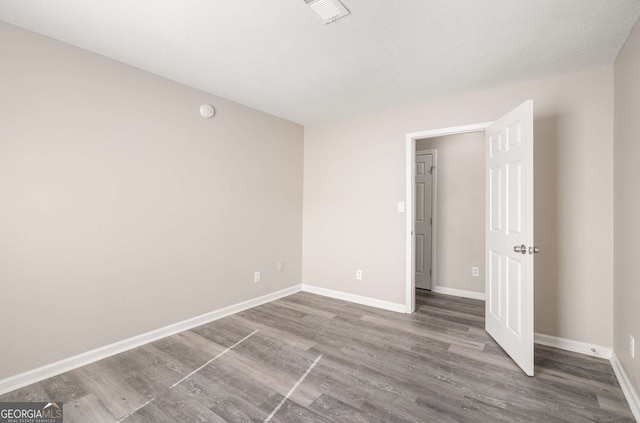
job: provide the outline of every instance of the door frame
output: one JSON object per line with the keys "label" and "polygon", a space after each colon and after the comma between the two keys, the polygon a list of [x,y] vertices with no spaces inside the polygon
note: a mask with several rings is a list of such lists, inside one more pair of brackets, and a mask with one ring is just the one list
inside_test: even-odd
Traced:
{"label": "door frame", "polygon": [[[437,186],[437,172],[433,172],[431,180],[432,188],[431,186],[432,191],[431,206],[432,207],[431,214],[432,223],[431,228],[431,268],[432,272],[431,275],[431,291],[434,291],[436,284],[436,276],[437,272],[436,267],[436,237],[437,233],[436,226],[436,218]],[[437,150],[431,149],[429,150],[420,150],[420,155],[432,154],[432,167],[437,170]],[[418,155],[418,151],[415,151],[414,157]],[[424,139],[423,137],[418,139]]]}
{"label": "door frame", "polygon": [[[406,295],[405,312],[409,314],[415,312],[415,240],[413,235],[414,229],[414,218],[415,190],[414,185],[416,142],[417,139],[431,138],[435,137],[485,131],[494,121],[473,124],[407,133],[406,138],[406,216]],[[432,247],[432,254],[436,250]],[[436,238],[432,237],[432,242]]]}

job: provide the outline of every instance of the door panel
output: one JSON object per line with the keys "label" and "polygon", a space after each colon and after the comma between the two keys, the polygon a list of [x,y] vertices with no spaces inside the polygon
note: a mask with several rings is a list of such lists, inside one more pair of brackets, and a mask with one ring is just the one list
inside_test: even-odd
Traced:
{"label": "door panel", "polygon": [[519,338],[522,336],[521,317],[520,309],[519,305],[521,301],[522,277],[521,271],[522,269],[522,263],[518,260],[508,257],[507,260],[507,279],[506,284],[507,310],[506,317],[507,321],[506,325],[511,330],[513,334]]}
{"label": "door panel", "polygon": [[[533,255],[529,255],[529,247],[533,245],[533,103],[529,100],[492,124],[486,131],[486,185],[487,195],[486,256],[487,280],[486,329],[491,335],[522,369],[527,374],[532,376],[534,371],[533,353],[534,349],[533,302],[534,277],[533,270]],[[525,254],[521,252],[521,245]]]}
{"label": "door panel", "polygon": [[488,294],[487,298],[488,304],[485,305],[486,309],[492,314],[494,318],[500,320],[502,317],[501,305],[502,307],[501,294],[501,290],[502,284],[500,283],[502,263],[502,258],[499,253],[489,250],[489,259],[488,274],[491,279],[498,282],[488,286]]}
{"label": "door panel", "polygon": [[507,219],[507,232],[511,235],[520,235],[521,233],[522,212],[521,207],[521,189],[521,164],[520,162],[506,164],[506,168],[507,198],[509,202],[506,207]]}
{"label": "door panel", "polygon": [[425,234],[416,234],[416,273],[422,275],[425,273],[424,247],[425,239]]}
{"label": "door panel", "polygon": [[489,230],[493,232],[500,232],[502,229],[502,219],[501,196],[500,186],[502,179],[502,168],[491,168],[489,171],[489,200],[488,202]]}
{"label": "door panel", "polygon": [[416,182],[416,223],[425,223],[425,182]]}

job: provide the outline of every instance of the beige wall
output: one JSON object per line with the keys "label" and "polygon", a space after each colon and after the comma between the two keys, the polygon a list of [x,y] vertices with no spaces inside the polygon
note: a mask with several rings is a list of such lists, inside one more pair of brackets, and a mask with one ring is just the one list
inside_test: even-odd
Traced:
{"label": "beige wall", "polygon": [[[435,292],[440,288],[446,288],[485,293],[484,267],[485,259],[485,186],[484,182],[485,144],[485,132],[478,132],[416,140],[416,150],[437,150],[437,177],[435,221],[436,237],[436,253]],[[480,269],[480,277],[473,277],[470,269],[474,266]]]}
{"label": "beige wall", "polygon": [[[612,343],[613,261],[613,66],[607,66],[576,73],[499,88],[348,119],[305,126],[303,258],[303,283],[398,303],[405,302],[405,215],[396,212],[396,202],[405,200],[405,133],[495,120],[530,97],[534,101],[535,124],[535,239],[543,252],[536,257],[535,332],[611,347]],[[355,268],[364,269],[364,281],[355,281]]]}
{"label": "beige wall", "polygon": [[[299,283],[303,283],[404,304],[405,286],[405,215],[396,212],[396,202],[405,200],[405,133],[493,120],[530,97],[535,100],[536,242],[544,250],[536,259],[536,332],[607,346],[612,346],[613,286],[613,68],[604,67],[332,122],[309,125],[304,130],[304,222],[302,234],[304,266],[301,270],[302,130],[300,126],[34,34],[0,23],[0,51],[0,231],[0,339],[11,339],[0,350],[0,379],[197,315]],[[616,247],[619,252],[616,262],[616,349],[638,389],[638,367],[626,357],[629,331],[638,334],[638,316],[629,302],[639,296],[632,277],[639,273],[632,253],[637,227],[638,203],[631,181],[639,180],[632,160],[640,154],[631,137],[638,133],[637,116],[638,28],[616,62]],[[217,117],[203,121],[196,109],[206,101],[217,107]],[[253,271],[262,270],[262,283],[252,284]],[[286,272],[275,272],[278,259],[286,262]],[[364,281],[354,280],[357,268],[364,270]]]}
{"label": "beige wall", "polygon": [[[0,379],[67,357],[255,297],[301,283],[303,127],[0,22],[0,191]],[[201,119],[198,109],[202,103],[212,103],[218,111],[214,120]],[[262,281],[254,285],[252,272],[262,270]],[[276,262],[283,259],[286,271],[276,273]]]}
{"label": "beige wall", "polygon": [[[636,392],[640,394],[640,304],[640,265],[638,245],[640,238],[640,82],[640,24],[637,23],[615,62],[615,109],[614,178],[615,182],[614,195],[615,228],[614,307],[614,348]],[[629,334],[636,338],[636,356],[633,360],[629,353]]]}

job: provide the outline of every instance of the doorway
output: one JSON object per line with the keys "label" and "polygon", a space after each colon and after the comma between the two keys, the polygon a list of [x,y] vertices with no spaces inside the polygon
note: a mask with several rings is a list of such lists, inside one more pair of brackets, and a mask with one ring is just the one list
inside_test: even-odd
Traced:
{"label": "doorway", "polygon": [[[450,135],[465,134],[475,132],[484,132],[493,122],[485,122],[476,124],[447,128],[425,131],[407,134],[407,155],[406,160],[408,169],[406,182],[408,203],[407,212],[407,240],[406,251],[411,252],[407,257],[407,284],[406,295],[407,313],[413,313],[415,310],[415,289],[417,285],[415,282],[416,257],[414,243],[414,227],[416,196],[414,188],[414,175],[416,175],[416,144],[417,140],[446,136]],[[432,280],[436,274],[432,271]]]}
{"label": "doorway", "polygon": [[[420,267],[421,261],[431,262],[431,275],[427,266],[426,271],[431,283],[430,291],[437,293],[472,299],[485,300],[485,159],[486,148],[484,131],[419,139],[416,142],[416,188],[415,219],[416,289],[424,288],[420,283]],[[434,155],[434,165],[428,175],[433,180],[431,225],[423,225],[431,229],[432,247],[431,251],[421,248],[422,230],[420,220],[422,202],[420,182],[422,178],[420,166],[421,156],[432,151]],[[423,250],[428,257],[422,258]]]}

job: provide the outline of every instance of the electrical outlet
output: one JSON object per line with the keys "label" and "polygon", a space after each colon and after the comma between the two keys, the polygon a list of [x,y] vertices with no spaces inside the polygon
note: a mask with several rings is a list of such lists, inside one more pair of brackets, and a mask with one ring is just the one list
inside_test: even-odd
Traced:
{"label": "electrical outlet", "polygon": [[254,273],[254,283],[260,282],[261,280],[261,273],[258,271]]}
{"label": "electrical outlet", "polygon": [[283,272],[284,270],[284,263],[283,261],[279,261],[277,264],[277,271],[279,272]]}
{"label": "electrical outlet", "polygon": [[633,336],[631,334],[629,337],[630,345],[629,343],[630,354],[632,358],[635,358],[635,340]]}
{"label": "electrical outlet", "polygon": [[397,205],[397,212],[400,213],[404,213],[405,211],[405,203],[403,202],[398,202]]}
{"label": "electrical outlet", "polygon": [[363,280],[363,271],[361,270],[356,270],[356,279],[359,280]]}
{"label": "electrical outlet", "polygon": [[472,276],[477,277],[479,277],[479,268],[477,267],[472,267]]}

